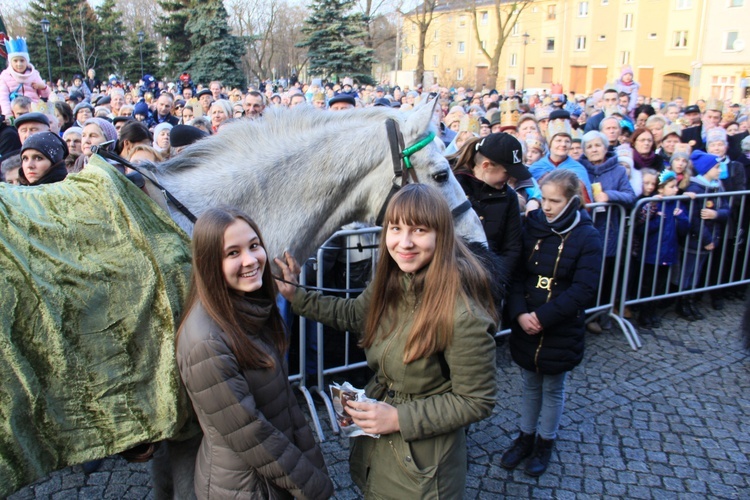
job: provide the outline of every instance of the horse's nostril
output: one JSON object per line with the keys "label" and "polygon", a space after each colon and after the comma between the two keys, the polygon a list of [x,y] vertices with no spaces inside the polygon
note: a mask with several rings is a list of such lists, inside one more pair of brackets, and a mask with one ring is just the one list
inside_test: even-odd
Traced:
{"label": "horse's nostril", "polygon": [[444,183],[448,181],[449,177],[449,175],[447,171],[442,171],[432,175],[432,178],[438,183]]}

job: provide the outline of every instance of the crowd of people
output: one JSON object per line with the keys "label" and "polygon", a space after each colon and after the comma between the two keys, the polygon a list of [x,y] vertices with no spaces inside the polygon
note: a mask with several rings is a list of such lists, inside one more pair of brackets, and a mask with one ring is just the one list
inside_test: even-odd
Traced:
{"label": "crowd of people", "polygon": [[[312,106],[326,112],[377,106],[407,111],[427,99],[437,99],[438,135],[448,160],[485,229],[498,272],[491,277],[454,234],[449,208],[435,191],[415,184],[399,192],[387,206],[375,279],[358,299],[325,297],[293,287],[299,266],[291,257],[277,261],[287,282],[273,283],[260,229],[248,215],[230,210],[211,210],[198,219],[193,236],[193,286],[178,337],[177,362],[205,435],[196,466],[196,492],[201,499],[249,490],[305,498],[326,498],[333,490],[320,452],[297,407],[283,369],[288,340],[274,296],[278,289],[298,314],[362,335],[360,344],[375,375],[365,390],[377,403],[351,401],[346,406],[357,426],[382,438],[356,437],[350,459],[352,477],[367,497],[380,498],[414,495],[460,497],[466,480],[466,427],[490,414],[496,398],[494,335],[501,321],[511,328],[510,352],[521,369],[523,396],[518,436],[502,457],[501,466],[513,469],[530,456],[524,471],[535,477],[547,470],[564,407],[566,374],[583,360],[585,332],[601,333],[604,325],[586,321],[584,312],[615,285],[618,221],[591,217],[586,204],[607,202],[631,209],[639,199],[649,198],[632,229],[661,236],[646,238],[638,255],[647,270],[641,292],[669,290],[669,270],[679,263],[683,266],[681,290],[691,290],[704,272],[715,282],[726,269],[707,266],[707,257],[745,249],[746,217],[725,197],[701,197],[697,210],[665,197],[748,190],[750,159],[747,106],[710,100],[687,105],[681,97],[667,103],[641,95],[631,69],[626,67],[616,82],[587,96],[560,92],[531,96],[487,90],[358,85],[346,77],[340,83],[294,82],[286,88],[268,82],[257,88],[227,88],[219,81],[194,83],[187,72],[171,83],[147,75],[135,86],[113,77],[100,83],[94,69],[73,76],[71,84],[44,82],[30,62],[23,40],[10,40],[7,69],[0,74],[0,158],[4,182],[32,186],[58,182],[84,169],[96,148],[113,151],[129,162],[158,162],[184,153],[185,148],[240,120],[259,120],[269,107]],[[677,301],[676,313],[689,320],[703,318],[698,298],[691,295]],[[640,326],[651,329],[661,322],[653,302],[640,307]],[[505,292],[504,304],[492,300],[490,281],[497,281]],[[729,291],[713,292],[712,307],[721,309]],[[115,161],[115,167],[139,182],[133,171]],[[732,244],[727,244],[722,231],[731,231]]]}

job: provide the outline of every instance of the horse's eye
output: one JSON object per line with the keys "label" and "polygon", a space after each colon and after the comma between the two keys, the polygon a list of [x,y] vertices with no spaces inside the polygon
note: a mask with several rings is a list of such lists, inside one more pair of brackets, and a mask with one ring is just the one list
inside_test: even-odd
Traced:
{"label": "horse's eye", "polygon": [[449,176],[448,172],[444,170],[436,173],[432,175],[433,180],[438,183],[444,183],[448,182]]}

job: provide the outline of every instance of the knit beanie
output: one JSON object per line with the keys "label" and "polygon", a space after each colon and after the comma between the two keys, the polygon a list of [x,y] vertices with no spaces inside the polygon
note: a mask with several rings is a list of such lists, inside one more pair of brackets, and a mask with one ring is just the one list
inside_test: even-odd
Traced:
{"label": "knit beanie", "polygon": [[41,132],[29,136],[25,141],[21,150],[22,153],[27,150],[34,150],[39,152],[47,158],[53,166],[64,160],[68,155],[68,149],[66,144],[57,134],[50,132]]}
{"label": "knit beanie", "polygon": [[617,155],[618,163],[624,163],[628,165],[631,169],[634,168],[633,150],[630,145],[626,144],[619,145],[615,149],[615,154]]}
{"label": "knit beanie", "polygon": [[698,175],[703,175],[705,174],[719,163],[719,160],[717,156],[703,152],[699,150],[694,152],[693,152],[690,158],[692,160],[694,169]]}
{"label": "knit beanie", "polygon": [[148,116],[149,115],[149,111],[148,104],[144,101],[139,101],[139,102],[135,104],[133,114],[136,115]]}
{"label": "knit beanie", "polygon": [[726,130],[722,127],[714,127],[707,130],[706,135],[706,139],[705,144],[707,145],[714,142],[723,142],[724,144],[728,144],[728,136]]}
{"label": "knit beanie", "polygon": [[118,138],[117,131],[113,125],[108,121],[102,118],[93,117],[89,119],[84,123],[84,127],[90,124],[93,124],[98,126],[102,132],[105,138],[105,142],[114,141],[106,149],[110,150],[114,149],[115,144]]}
{"label": "knit beanie", "polygon": [[64,141],[66,139],[68,135],[75,133],[81,136],[82,136],[83,132],[83,130],[81,127],[73,126],[66,129],[67,130],[63,133],[62,137]]}
{"label": "knit beanie", "polygon": [[73,114],[74,118],[76,117],[78,112],[82,109],[84,108],[88,108],[91,112],[93,114],[95,110],[94,106],[89,103],[84,101],[79,103],[75,106],[73,110]]}

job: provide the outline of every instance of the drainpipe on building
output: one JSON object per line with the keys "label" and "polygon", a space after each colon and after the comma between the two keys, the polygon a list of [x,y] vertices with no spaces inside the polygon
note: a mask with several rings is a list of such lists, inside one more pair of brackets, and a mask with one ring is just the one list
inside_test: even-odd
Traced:
{"label": "drainpipe on building", "polygon": [[702,2],[698,38],[698,44],[696,54],[698,59],[691,64],[692,68],[690,82],[690,95],[689,102],[692,103],[696,102],[699,97],[700,88],[701,72],[704,48],[703,45],[705,26],[707,19],[707,12],[708,0],[703,0]]}

